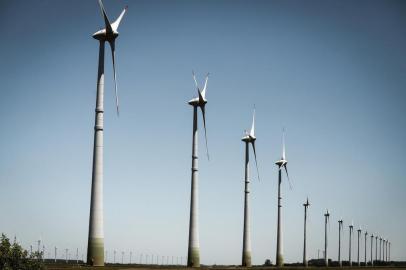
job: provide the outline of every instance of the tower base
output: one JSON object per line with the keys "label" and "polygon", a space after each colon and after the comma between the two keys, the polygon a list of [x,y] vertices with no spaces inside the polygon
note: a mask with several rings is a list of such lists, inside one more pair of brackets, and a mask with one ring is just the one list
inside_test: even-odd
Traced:
{"label": "tower base", "polygon": [[88,265],[95,266],[104,266],[104,238],[90,238],[89,237],[88,242],[87,263]]}
{"label": "tower base", "polygon": [[190,267],[200,267],[200,249],[198,248],[189,248],[188,253],[188,259],[187,266]]}
{"label": "tower base", "polygon": [[250,267],[252,266],[251,259],[251,252],[249,251],[245,251],[243,252],[242,267]]}

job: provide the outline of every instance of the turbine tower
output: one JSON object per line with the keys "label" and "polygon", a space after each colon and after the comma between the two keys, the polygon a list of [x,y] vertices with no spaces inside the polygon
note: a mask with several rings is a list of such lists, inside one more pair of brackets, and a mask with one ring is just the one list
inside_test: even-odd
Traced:
{"label": "turbine tower", "polygon": [[375,244],[376,242],[375,249],[375,260],[377,263],[378,259],[378,250],[377,252],[378,248],[378,239],[379,237],[376,232],[375,237]]}
{"label": "turbine tower", "polygon": [[193,107],[193,128],[192,159],[191,189],[190,213],[189,232],[188,254],[188,258],[187,267],[200,267],[200,246],[199,241],[198,206],[198,128],[197,111],[198,107],[200,107],[202,114],[205,133],[205,137],[207,156],[209,160],[209,157],[207,145],[206,124],[205,117],[205,106],[207,102],[205,97],[208,79],[208,73],[206,77],[204,86],[202,91],[198,86],[195,75],[193,71],[193,77],[198,94],[198,96],[192,99],[187,103]]}
{"label": "turbine tower", "polygon": [[361,233],[362,229],[361,231],[361,225],[357,231],[357,264],[359,268],[360,265],[360,239]]}
{"label": "turbine tower", "polygon": [[379,249],[379,261],[381,261],[382,256],[381,258],[382,252],[382,238],[380,235],[379,240],[380,240]]}
{"label": "turbine tower", "polygon": [[126,12],[127,6],[113,23],[110,23],[101,0],[98,1],[101,9],[105,24],[105,28],[96,32],[93,36],[99,43],[99,57],[97,83],[96,112],[95,120],[94,135],[93,164],[91,198],[90,210],[88,243],[87,258],[87,264],[95,266],[104,266],[104,240],[103,217],[103,144],[104,100],[104,66],[105,44],[106,40],[110,44],[112,55],[113,70],[114,76],[116,103],[117,115],[119,112],[115,66],[115,40],[119,34],[117,30],[125,12]]}
{"label": "turbine tower", "polygon": [[352,239],[353,225],[353,221],[349,226],[349,265],[351,268],[352,264],[352,259],[351,257],[352,253],[351,248],[352,250],[352,245],[351,241]]}
{"label": "turbine tower", "polygon": [[324,254],[325,266],[328,267],[328,232],[327,232],[330,214],[327,208],[325,215],[324,213],[325,219],[325,245]]}
{"label": "turbine tower", "polygon": [[385,241],[386,241],[383,237],[382,240],[382,260],[384,263],[385,259]]}
{"label": "turbine tower", "polygon": [[284,168],[286,173],[287,178],[290,184],[290,182],[287,167],[287,161],[285,155],[285,133],[283,129],[282,144],[282,158],[275,163],[278,167],[279,168],[278,179],[278,206],[277,229],[277,237],[276,260],[276,266],[278,267],[282,267],[284,263],[283,254],[283,241],[282,220],[281,214],[282,210],[281,199],[282,199],[281,192],[282,172],[282,168]]}
{"label": "turbine tower", "polygon": [[254,156],[257,169],[258,177],[259,178],[258,168],[257,164],[255,144],[256,139],[255,134],[255,109],[254,109],[251,129],[249,133],[245,130],[245,134],[242,140],[245,144],[245,180],[244,203],[244,220],[243,239],[242,262],[242,267],[251,267],[252,263],[251,262],[251,247],[250,226],[250,213],[249,196],[250,192],[249,187],[249,144],[251,144],[253,149]]}
{"label": "turbine tower", "polygon": [[391,243],[389,241],[389,262],[390,260],[390,245]]}
{"label": "turbine tower", "polygon": [[370,243],[371,249],[371,266],[375,265],[374,264],[373,255],[373,242],[374,236],[372,232],[371,235],[371,245]]}
{"label": "turbine tower", "polygon": [[338,254],[338,258],[339,266],[342,267],[341,250],[341,234],[343,226],[343,222],[342,218],[338,221],[339,225],[339,241]]}
{"label": "turbine tower", "polygon": [[307,198],[306,202],[303,204],[304,208],[304,239],[303,256],[303,263],[304,267],[307,267],[308,265],[306,253],[307,242],[306,241],[306,235],[307,215],[307,209],[310,205],[308,198]]}
{"label": "turbine tower", "polygon": [[365,251],[364,262],[365,266],[367,266],[367,239],[368,233],[366,230],[364,234],[365,236],[365,242],[364,247]]}

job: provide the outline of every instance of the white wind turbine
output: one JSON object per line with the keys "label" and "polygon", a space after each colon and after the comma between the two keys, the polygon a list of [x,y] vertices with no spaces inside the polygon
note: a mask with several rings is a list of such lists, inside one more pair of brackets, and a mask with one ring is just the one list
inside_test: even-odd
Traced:
{"label": "white wind turbine", "polygon": [[328,226],[329,222],[330,214],[328,210],[329,209],[326,209],[326,213],[324,214],[325,218],[325,246],[324,255],[325,265],[327,268],[328,264]]}
{"label": "white wind turbine", "polygon": [[189,230],[188,255],[187,267],[200,267],[200,253],[199,232],[198,215],[199,217],[198,208],[198,128],[197,113],[198,107],[201,109],[205,133],[206,151],[209,160],[209,156],[207,144],[206,122],[205,113],[205,106],[207,102],[206,95],[207,84],[209,73],[206,77],[204,86],[202,90],[199,87],[196,80],[194,72],[193,73],[193,77],[198,94],[198,96],[192,99],[187,103],[193,107],[193,132],[192,155],[192,164],[191,187],[190,215]]}
{"label": "white wind turbine", "polygon": [[115,40],[119,34],[117,30],[122,19],[128,7],[123,10],[117,19],[112,23],[110,23],[101,0],[99,0],[99,4],[105,24],[105,28],[100,30],[93,34],[93,38],[99,41],[99,57],[97,83],[96,114],[95,118],[94,137],[93,162],[91,197],[88,244],[87,257],[87,264],[95,266],[104,266],[104,240],[103,217],[103,140],[104,118],[104,66],[105,44],[106,40],[110,44],[112,55],[115,89],[115,98],[117,114],[119,114],[119,107],[117,91],[115,64]]}
{"label": "white wind turbine", "polygon": [[278,267],[282,267],[284,263],[283,252],[283,240],[282,219],[282,206],[281,201],[282,197],[281,192],[282,172],[282,168],[284,168],[286,173],[287,178],[289,182],[290,188],[291,188],[287,167],[287,163],[285,152],[285,130],[283,130],[282,143],[282,156],[280,160],[279,160],[275,163],[278,167],[278,206],[277,229],[277,237],[276,260],[276,264]]}
{"label": "white wind turbine", "polygon": [[351,248],[352,250],[352,238],[353,226],[353,222],[351,222],[351,224],[349,226],[349,265],[351,268],[352,264],[352,259],[351,257],[352,253]]}
{"label": "white wind turbine", "polygon": [[251,248],[250,225],[250,216],[249,193],[250,195],[249,185],[250,181],[249,176],[249,144],[253,145],[252,146],[257,170],[258,178],[259,180],[259,175],[257,163],[255,144],[256,139],[255,134],[255,107],[254,109],[251,129],[249,133],[245,130],[245,134],[242,140],[245,144],[245,179],[244,202],[244,219],[243,240],[242,263],[243,267],[252,267],[251,258]]}
{"label": "white wind turbine", "polygon": [[339,266],[342,267],[341,250],[341,234],[343,227],[343,221],[341,217],[339,221],[338,219],[339,227],[339,241],[338,254],[338,258]]}

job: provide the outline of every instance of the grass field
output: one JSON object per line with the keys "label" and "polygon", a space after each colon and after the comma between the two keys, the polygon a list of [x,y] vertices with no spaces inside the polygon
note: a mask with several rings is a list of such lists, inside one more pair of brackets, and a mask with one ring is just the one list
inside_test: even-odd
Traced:
{"label": "grass field", "polygon": [[[91,267],[83,265],[52,264],[47,264],[47,269],[52,270],[69,270],[86,269],[115,270],[123,269],[148,270],[167,270],[184,269],[187,267],[177,266],[156,266],[134,265],[119,265],[121,264],[113,265],[109,265],[102,267]],[[288,266],[280,269],[287,270],[319,270],[336,269],[340,269],[339,267],[306,267],[308,268],[301,267],[297,267]],[[244,269],[249,269],[251,268],[247,268],[232,266],[202,266],[201,269],[212,270],[221,270]],[[406,266],[379,266],[377,267],[367,267],[367,269],[372,269],[382,270],[386,269],[399,270],[406,270]],[[253,266],[251,269],[260,270],[267,270],[278,269],[277,267],[269,266],[270,267],[260,266]],[[357,270],[366,269],[366,267],[341,267],[341,269],[346,269],[347,270],[352,269]],[[192,269],[191,267],[187,269]]]}

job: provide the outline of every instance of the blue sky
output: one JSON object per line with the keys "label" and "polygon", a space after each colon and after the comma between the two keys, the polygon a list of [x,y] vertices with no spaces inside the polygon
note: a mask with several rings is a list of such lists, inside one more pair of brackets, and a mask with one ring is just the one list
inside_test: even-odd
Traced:
{"label": "blue sky", "polygon": [[[267,257],[275,261],[276,234],[277,170],[274,162],[281,156],[281,129],[286,126],[287,155],[293,191],[283,182],[284,253],[287,262],[301,261],[303,234],[303,203],[309,195],[308,255],[314,257],[323,246],[323,213],[327,207],[331,213],[330,238],[330,256],[337,259],[338,218],[343,217],[345,230],[343,255],[347,259],[349,221],[392,240],[392,259],[404,260],[406,218],[404,211],[406,186],[404,169],[406,144],[405,95],[406,75],[406,4],[400,1],[139,1],[105,0],[105,6],[111,19],[115,18],[127,3],[129,8],[119,29],[120,35],[117,41],[117,74],[121,108],[120,118],[115,115],[113,79],[110,52],[106,50],[105,121],[105,175],[104,179],[105,213],[105,240],[110,259],[113,249],[135,254],[157,254],[161,256],[186,256],[189,216],[192,110],[186,102],[196,94],[191,74],[193,68],[200,82],[209,71],[207,117],[208,139],[211,161],[205,160],[203,135],[200,131],[200,235],[202,264],[237,264],[241,262],[243,213],[243,130],[250,126],[253,103],[257,109],[256,137],[261,182],[256,181],[255,169],[252,176],[252,247],[254,263],[263,263]],[[96,1],[20,1],[0,0],[0,21],[3,26],[0,56],[1,91],[0,108],[0,213],[0,231],[17,237],[26,248],[41,236],[47,248],[55,246],[85,253],[87,242],[98,46],[90,36],[104,25]]]}

